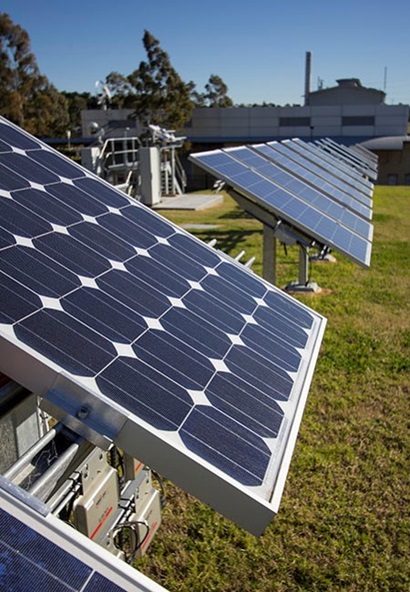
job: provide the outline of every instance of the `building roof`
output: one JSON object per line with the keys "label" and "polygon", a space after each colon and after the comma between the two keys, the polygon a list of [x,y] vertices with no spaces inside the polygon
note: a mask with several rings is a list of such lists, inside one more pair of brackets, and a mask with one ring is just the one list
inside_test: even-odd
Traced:
{"label": "building roof", "polygon": [[384,137],[373,138],[368,140],[361,143],[362,146],[372,151],[376,150],[395,151],[399,151],[403,149],[405,143],[410,141],[410,136],[388,136]]}

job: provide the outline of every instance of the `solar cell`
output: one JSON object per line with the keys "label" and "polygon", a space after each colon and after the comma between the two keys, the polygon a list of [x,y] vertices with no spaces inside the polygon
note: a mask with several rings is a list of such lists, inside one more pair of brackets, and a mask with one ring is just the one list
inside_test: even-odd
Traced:
{"label": "solar cell", "polygon": [[128,592],[134,591],[147,592],[165,592],[165,589],[158,585],[136,570],[127,565],[50,514],[46,506],[2,477],[0,477],[0,586],[1,590],[13,592],[41,592],[48,590],[55,592]]}
{"label": "solar cell", "polygon": [[312,168],[307,168],[295,160],[293,160],[286,155],[275,149],[275,143],[270,145],[264,144],[251,145],[250,148],[263,155],[294,175],[312,186],[317,188],[323,193],[369,221],[372,217],[372,212],[371,208],[365,205],[331,182],[333,179],[322,170],[323,176],[318,175]]}
{"label": "solar cell", "polygon": [[[0,123],[0,139],[6,148],[0,155],[0,165],[7,173],[0,195],[0,271],[7,289],[0,300],[0,370],[46,399],[46,404],[69,425],[98,444],[113,440],[130,454],[142,460],[257,535],[276,513],[325,325],[325,319],[156,214],[108,185],[2,119]],[[17,210],[25,215],[13,216]]]}
{"label": "solar cell", "polygon": [[[332,248],[344,254],[357,263],[366,267],[370,264],[371,244],[371,228],[367,239],[358,235],[355,230],[342,225],[337,218],[330,216],[308,201],[278,185],[255,169],[235,159],[230,152],[216,150],[208,152],[193,154],[190,158],[200,166],[218,178],[222,179],[250,200],[260,205],[269,212],[274,214],[277,218],[285,221],[322,245]],[[254,161],[259,156],[248,149],[249,158]],[[355,222],[367,224],[364,220],[356,216]],[[270,171],[270,163],[264,160],[266,168]],[[338,206],[335,202],[328,206]],[[281,173],[282,177],[287,174]]]}

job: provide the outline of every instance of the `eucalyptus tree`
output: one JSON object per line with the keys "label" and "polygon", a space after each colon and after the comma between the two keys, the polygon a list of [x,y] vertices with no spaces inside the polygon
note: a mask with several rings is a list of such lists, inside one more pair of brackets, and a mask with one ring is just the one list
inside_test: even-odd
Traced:
{"label": "eucalyptus tree", "polygon": [[127,78],[133,94],[133,108],[135,108],[135,117],[144,125],[151,123],[170,129],[180,130],[189,120],[192,113],[193,105],[191,94],[195,86],[193,82],[184,82],[172,65],[168,54],[160,47],[160,43],[149,31],[145,30],[143,38],[143,44],[147,54],[147,61],[141,61],[138,68],[131,74]]}
{"label": "eucalyptus tree", "polygon": [[43,136],[54,136],[64,134],[69,124],[67,102],[63,95],[40,73],[35,56],[31,51],[29,35],[21,26],[14,23],[7,13],[0,13],[0,114],[33,134]]}

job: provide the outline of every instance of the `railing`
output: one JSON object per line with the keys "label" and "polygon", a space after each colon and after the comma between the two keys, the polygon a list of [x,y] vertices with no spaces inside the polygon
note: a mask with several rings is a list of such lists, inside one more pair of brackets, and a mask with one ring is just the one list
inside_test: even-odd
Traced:
{"label": "railing", "polygon": [[[135,137],[123,137],[106,139],[100,149],[95,171],[97,174],[129,195],[136,197],[140,184],[139,150],[141,146],[139,138]],[[168,196],[183,195],[187,185],[186,174],[173,146],[160,148],[161,188],[161,195]]]}
{"label": "railing", "polygon": [[135,194],[138,184],[139,157],[138,153],[140,146],[139,138],[135,137],[123,137],[106,139],[101,149],[99,159],[99,169],[98,174],[121,190],[130,195]]}
{"label": "railing", "polygon": [[139,138],[135,137],[113,138],[105,140],[100,156],[103,171],[107,171],[116,168],[124,168],[130,170],[138,167],[138,151],[140,147],[140,143]]}
{"label": "railing", "polygon": [[183,195],[185,191],[187,183],[186,174],[178,157],[173,147],[161,148],[161,191],[162,195],[166,196]]}

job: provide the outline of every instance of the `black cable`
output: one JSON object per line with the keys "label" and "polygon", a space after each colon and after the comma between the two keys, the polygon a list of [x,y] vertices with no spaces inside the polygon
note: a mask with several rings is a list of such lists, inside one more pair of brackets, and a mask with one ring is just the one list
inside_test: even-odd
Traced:
{"label": "black cable", "polygon": [[[148,537],[150,532],[150,528],[149,524],[145,521],[129,521],[119,525],[113,529],[113,539],[119,533],[116,531],[121,531],[122,529],[129,528],[133,533],[135,537],[135,543],[133,551],[129,555],[129,557],[126,556],[127,563],[131,563],[134,559],[137,552],[145,542]],[[146,528],[146,533],[138,543],[138,532],[135,531],[135,526],[139,524],[143,524]],[[123,552],[127,555],[123,547],[119,547]],[[115,539],[114,542],[115,545]]]}
{"label": "black cable", "polygon": [[166,504],[167,500],[164,483],[161,477],[155,470],[151,469],[152,474],[158,482],[159,485],[161,490],[160,503],[161,510]]}

